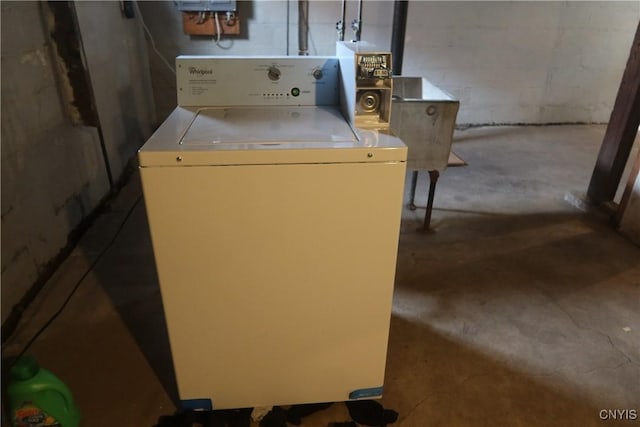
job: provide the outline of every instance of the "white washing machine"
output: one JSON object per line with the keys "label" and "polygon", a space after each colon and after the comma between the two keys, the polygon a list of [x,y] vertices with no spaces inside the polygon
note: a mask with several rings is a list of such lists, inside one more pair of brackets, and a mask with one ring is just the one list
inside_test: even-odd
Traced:
{"label": "white washing machine", "polygon": [[[184,407],[218,409],[334,401],[378,397],[382,395],[405,173],[406,147],[382,125],[359,130],[345,116],[340,102],[342,90],[355,90],[345,79],[337,57],[180,57],[176,60],[179,105],[139,152],[140,172],[179,394]],[[346,67],[354,66],[352,58],[347,58]]]}

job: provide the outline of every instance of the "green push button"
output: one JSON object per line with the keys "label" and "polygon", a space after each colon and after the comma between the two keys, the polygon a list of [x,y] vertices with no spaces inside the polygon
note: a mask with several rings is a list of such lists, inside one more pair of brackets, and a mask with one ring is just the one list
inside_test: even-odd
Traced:
{"label": "green push button", "polygon": [[296,97],[300,95],[300,89],[296,87],[291,89],[291,95]]}

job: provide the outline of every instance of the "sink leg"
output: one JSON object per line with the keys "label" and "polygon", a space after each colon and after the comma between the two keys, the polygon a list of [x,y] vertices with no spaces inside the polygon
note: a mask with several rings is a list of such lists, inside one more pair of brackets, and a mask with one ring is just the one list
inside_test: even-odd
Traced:
{"label": "sink leg", "polygon": [[439,177],[439,173],[436,169],[428,172],[429,174],[430,182],[428,200],[424,221],[424,225],[422,231],[425,232],[429,231],[435,192],[437,181]]}
{"label": "sink leg", "polygon": [[414,202],[415,200],[415,196],[418,178],[418,171],[416,170],[412,172],[412,178],[411,185],[410,200],[408,206],[409,209],[413,211],[417,208]]}

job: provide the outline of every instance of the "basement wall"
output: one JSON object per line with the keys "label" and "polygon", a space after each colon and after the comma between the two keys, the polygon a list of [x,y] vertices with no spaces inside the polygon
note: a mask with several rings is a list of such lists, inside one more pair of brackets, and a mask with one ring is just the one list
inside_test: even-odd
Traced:
{"label": "basement wall", "polygon": [[[453,2],[409,1],[403,76],[424,76],[461,100],[457,124],[563,123],[567,122],[604,123],[608,120],[640,15],[640,2]],[[248,1],[238,3],[243,35],[223,40],[218,47],[210,37],[193,37],[183,34],[181,15],[171,2],[141,2],[140,7],[161,54],[171,62],[179,54],[242,55],[298,55],[297,1]],[[340,18],[341,1],[311,1],[309,7],[310,27],[309,54],[334,55],[337,37],[335,25]],[[393,1],[364,1],[362,39],[377,44],[381,49],[390,50]],[[156,54],[150,51],[153,83],[159,120],[165,118],[176,104],[174,77]],[[357,1],[348,1],[346,40],[354,37],[349,23],[357,16]]]}
{"label": "basement wall", "polygon": [[119,2],[108,1],[104,2],[81,1],[75,3],[75,7],[95,99],[97,111],[105,142],[108,160],[113,175],[115,179],[121,175],[128,161],[135,156],[139,147],[150,135],[154,128],[155,116],[153,95],[149,74],[149,66],[144,31],[138,19],[128,19],[122,15]]}
{"label": "basement wall", "polygon": [[522,123],[562,123],[567,122],[604,123],[608,121],[640,16],[640,2],[569,2],[410,2],[405,57],[405,74],[425,74],[436,85],[455,95],[460,101],[459,123],[483,124]]}
{"label": "basement wall", "polygon": [[[1,247],[1,311],[3,324],[14,306],[49,268],[51,262],[68,243],[73,231],[95,210],[111,190],[97,125],[75,125],[68,108],[70,101],[63,93],[70,83],[57,69],[58,50],[52,45],[48,29],[53,18],[46,2],[3,2],[1,6],[1,110],[1,218],[2,224]],[[96,3],[75,3],[78,22],[84,37],[86,56],[98,118],[102,125],[106,150],[114,181],[121,177],[126,164],[150,133],[153,108],[145,43],[137,20],[126,20],[120,12],[120,2]]]}

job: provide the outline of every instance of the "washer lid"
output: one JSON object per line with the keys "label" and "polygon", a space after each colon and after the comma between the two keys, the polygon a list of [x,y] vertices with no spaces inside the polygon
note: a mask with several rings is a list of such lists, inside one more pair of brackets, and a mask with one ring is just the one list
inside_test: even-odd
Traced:
{"label": "washer lid", "polygon": [[325,107],[268,107],[226,108],[203,108],[198,111],[195,118],[182,138],[179,144],[206,146],[213,144],[222,144],[227,145],[226,149],[242,149],[240,144],[253,143],[292,143],[299,144],[323,142],[336,143],[356,143],[358,139],[348,124],[336,109]]}
{"label": "washer lid", "polygon": [[211,108],[177,107],[139,151],[140,166],[192,166],[313,163],[333,163],[406,161],[407,147],[389,132],[374,130],[353,129],[343,117],[337,107],[312,106],[308,107],[229,107]]}

